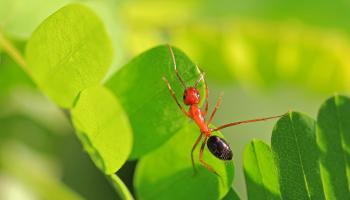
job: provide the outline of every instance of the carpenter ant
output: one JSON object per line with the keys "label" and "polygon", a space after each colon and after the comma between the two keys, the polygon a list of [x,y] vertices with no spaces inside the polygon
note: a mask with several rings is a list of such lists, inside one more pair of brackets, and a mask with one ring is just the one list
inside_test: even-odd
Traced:
{"label": "carpenter ant", "polygon": [[[175,57],[172,49],[169,44],[169,51],[171,55],[175,72],[178,79],[185,89],[183,96],[183,101],[185,105],[189,106],[189,110],[187,112],[176,98],[175,93],[172,89],[167,79],[164,76],[163,78],[173,98],[178,106],[185,115],[190,118],[196,123],[200,130],[200,134],[193,146],[191,152],[191,157],[192,165],[195,171],[196,171],[193,155],[194,150],[202,139],[204,136],[204,139],[200,148],[199,156],[199,160],[202,165],[207,169],[217,175],[219,174],[207,163],[203,159],[203,152],[206,143],[210,152],[216,157],[222,160],[232,160],[233,155],[231,149],[229,145],[223,138],[213,135],[211,133],[222,129],[240,124],[250,123],[255,122],[282,117],[283,115],[255,119],[242,121],[234,122],[219,126],[219,127],[212,129],[208,127],[212,120],[216,112],[220,105],[222,98],[222,93],[219,97],[217,101],[214,109],[208,121],[204,121],[208,111],[208,89],[207,84],[204,78],[205,73],[196,66],[201,73],[199,79],[195,82],[194,86],[188,87],[183,80],[179,74],[177,68]],[[205,107],[203,112],[199,106],[200,96],[197,86],[202,79],[205,84]]]}

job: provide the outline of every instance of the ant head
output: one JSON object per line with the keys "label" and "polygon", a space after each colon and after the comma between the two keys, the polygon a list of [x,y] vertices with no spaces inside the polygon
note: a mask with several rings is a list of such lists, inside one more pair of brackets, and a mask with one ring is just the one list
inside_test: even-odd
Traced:
{"label": "ant head", "polygon": [[216,157],[222,160],[231,160],[233,156],[232,151],[229,145],[224,139],[217,136],[211,136],[208,140],[207,142],[207,146],[211,153]]}
{"label": "ant head", "polygon": [[194,87],[189,87],[185,89],[183,97],[184,103],[187,105],[192,105],[199,104],[200,100],[200,95],[198,90]]}

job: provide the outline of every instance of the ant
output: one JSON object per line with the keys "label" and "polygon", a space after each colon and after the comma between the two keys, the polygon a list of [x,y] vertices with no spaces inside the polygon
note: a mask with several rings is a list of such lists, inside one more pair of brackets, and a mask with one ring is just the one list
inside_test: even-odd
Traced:
{"label": "ant", "polygon": [[[204,139],[201,145],[199,155],[199,160],[202,165],[211,172],[217,175],[219,174],[207,163],[203,159],[203,151],[206,144],[211,153],[216,157],[220,159],[225,161],[232,160],[233,154],[231,149],[228,143],[224,139],[214,135],[211,133],[225,128],[241,124],[256,122],[282,117],[283,115],[255,119],[235,122],[225,124],[213,129],[208,127],[212,120],[216,112],[220,105],[222,99],[223,93],[221,93],[217,101],[213,111],[210,116],[209,120],[206,123],[205,118],[208,112],[208,87],[206,82],[204,78],[205,73],[196,65],[197,70],[201,73],[199,79],[195,82],[194,86],[187,87],[184,81],[179,74],[176,63],[175,56],[173,52],[172,47],[168,44],[169,51],[171,55],[175,72],[178,79],[184,88],[183,101],[185,105],[189,106],[189,110],[187,111],[184,109],[177,99],[174,92],[171,87],[168,80],[164,76],[163,78],[173,98],[178,106],[185,115],[190,118],[196,123],[200,130],[200,134],[193,146],[191,152],[191,159],[193,168],[196,173],[195,163],[194,162],[193,153],[199,143],[204,136]],[[202,79],[205,85],[205,107],[203,112],[199,106],[200,96],[197,86]]]}

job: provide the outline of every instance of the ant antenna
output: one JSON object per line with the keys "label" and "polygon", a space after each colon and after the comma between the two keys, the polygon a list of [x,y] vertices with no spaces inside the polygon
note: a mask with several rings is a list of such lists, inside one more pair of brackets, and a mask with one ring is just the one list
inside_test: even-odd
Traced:
{"label": "ant antenna", "polygon": [[168,46],[169,50],[172,57],[174,68],[176,75],[181,83],[186,89],[187,87],[183,80],[179,74],[177,68],[175,57],[174,53],[173,52],[172,48],[169,44]]}
{"label": "ant antenna", "polygon": [[195,82],[195,86],[193,87],[197,88],[198,85],[201,80],[202,80],[206,81],[204,79],[205,73],[201,68],[200,69],[196,63],[195,67],[196,66],[198,72],[200,72],[200,76],[198,80]]}
{"label": "ant antenna", "polygon": [[198,85],[200,81],[204,79],[205,73],[203,72],[201,72],[201,74],[199,78],[195,83],[194,87],[197,88]]}

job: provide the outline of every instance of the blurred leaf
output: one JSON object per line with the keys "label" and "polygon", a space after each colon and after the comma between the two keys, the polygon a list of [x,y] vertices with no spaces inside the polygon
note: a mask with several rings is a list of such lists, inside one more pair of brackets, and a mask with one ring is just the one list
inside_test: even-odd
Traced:
{"label": "blurred leaf", "polygon": [[[137,198],[145,200],[149,199],[156,200],[164,199],[168,200],[189,199],[222,199],[230,189],[232,184],[234,173],[233,161],[222,161],[215,157],[205,148],[203,159],[215,169],[220,176],[214,174],[199,164],[198,155],[200,144],[196,150],[194,156],[197,167],[197,172],[195,175],[192,167],[190,154],[193,144],[200,133],[197,126],[193,124],[189,124],[184,126],[181,130],[162,146],[153,152],[141,158],[137,166],[135,174],[134,182]],[[222,136],[219,132],[218,135]]]}
{"label": "blurred leaf", "polygon": [[[125,35],[127,41],[131,41],[126,48],[132,53],[136,50],[142,50],[150,46],[169,41],[184,50],[207,71],[210,79],[222,84],[238,80],[242,85],[270,89],[274,89],[284,85],[296,85],[306,90],[326,94],[330,94],[336,91],[350,92],[350,68],[348,56],[350,49],[349,35],[350,27],[347,22],[350,18],[347,9],[350,5],[343,2],[313,1],[305,3],[290,1],[282,3],[275,1],[214,1],[208,0],[204,1],[191,1],[187,4],[181,1],[176,3],[163,3],[156,0],[147,3],[139,2],[125,2],[122,8],[121,16],[128,24],[132,24]],[[171,18],[178,15],[188,8],[193,9],[190,16],[185,19],[180,17],[175,20],[171,19],[169,23],[164,23],[164,19]],[[170,16],[164,16],[163,12],[175,7],[174,11],[182,5],[183,9]],[[161,5],[162,11],[156,8]],[[140,8],[147,8],[146,12]]]}
{"label": "blurred leaf", "polygon": [[247,145],[244,151],[244,171],[247,189],[248,197],[250,199],[281,199],[278,179],[277,168],[274,162],[274,157],[272,153],[271,148],[265,143],[258,140],[254,140]]}
{"label": "blurred leaf", "polygon": [[260,76],[262,82],[259,82],[264,84],[264,86],[270,86],[270,87],[276,84],[279,80],[278,81],[277,70],[276,61],[276,57],[278,50],[279,45],[278,40],[267,40],[269,39],[264,40],[260,38],[250,38],[249,43],[248,45],[252,45],[254,49],[255,59],[255,69]]}
{"label": "blurred leaf", "polygon": [[[175,74],[173,64],[169,50],[167,46],[160,46],[145,52],[134,59],[120,70],[106,82],[106,86],[120,99],[122,105],[129,117],[132,127],[134,135],[134,146],[131,156],[134,159],[146,154],[155,149],[165,142],[187,122],[188,120],[178,107],[172,98],[165,83],[162,79],[163,76],[167,78],[175,92],[178,99],[181,103],[184,89],[181,85]],[[184,53],[173,47],[179,72],[188,86],[193,85],[195,81],[199,78],[199,73],[190,60]]]}
{"label": "blurred leaf", "polygon": [[296,112],[292,112],[280,119],[277,123],[273,131],[271,141],[272,149],[276,157],[276,160],[279,172],[279,180],[282,199],[314,199],[316,200],[325,199],[320,173],[318,160],[319,158],[319,153],[316,141],[315,129],[316,125],[315,121],[305,115]]}
{"label": "blurred leaf", "polygon": [[337,95],[327,100],[321,107],[318,114],[318,123],[317,140],[321,153],[321,173],[324,183],[325,192],[327,199],[349,199],[350,197],[349,187],[350,177],[350,124],[350,98]]}
{"label": "blurred leaf", "polygon": [[161,26],[170,26],[180,24],[185,22],[193,17],[193,10],[195,10],[198,4],[198,0],[174,1],[150,0],[146,1],[126,1],[121,8],[120,12],[123,17],[128,24],[135,26],[150,26],[154,27]]}
{"label": "blurred leaf", "polygon": [[107,179],[106,175],[100,170],[98,170],[96,166],[90,157],[87,153],[82,151],[82,147],[81,142],[76,136],[72,129],[69,135],[58,141],[58,145],[57,152],[59,159],[60,165],[62,168],[62,179],[65,183],[76,191],[83,196],[86,200],[107,199],[111,199],[120,200],[119,196],[115,190],[112,185]]}
{"label": "blurred leaf", "polygon": [[239,200],[241,199],[232,187],[227,194],[223,199],[224,200]]}
{"label": "blurred leaf", "polygon": [[110,178],[114,187],[120,196],[122,200],[134,200],[134,199],[130,192],[126,186],[123,182],[118,176],[113,174],[113,175],[110,176]]}
{"label": "blurred leaf", "polygon": [[0,0],[0,27],[5,33],[11,37],[18,39],[24,40],[28,39],[37,26],[47,17],[59,8],[72,0],[52,0],[48,1],[44,0],[32,0],[29,2],[26,0]]}
{"label": "blurred leaf", "polygon": [[3,171],[19,180],[23,183],[30,188],[43,199],[61,200],[64,199],[75,200],[79,200],[84,199],[61,182],[57,176],[52,170],[52,164],[43,156],[35,152],[31,151],[18,143],[7,143],[9,144],[2,145],[0,151],[0,170]]}
{"label": "blurred leaf", "polygon": [[122,108],[114,95],[107,89],[101,86],[96,87],[92,87],[82,91],[76,104],[72,111],[72,118],[74,125],[78,131],[78,135],[86,150],[89,154],[91,158],[99,168],[107,174],[113,174],[125,163],[132,149],[132,133],[126,116]]}
{"label": "blurred leaf", "polygon": [[52,99],[58,104],[63,107],[71,107],[75,98],[81,90],[90,86],[99,84],[107,72],[112,60],[112,51],[111,42],[106,32],[102,23],[96,15],[89,9],[83,5],[75,4],[71,4],[63,8],[56,12],[44,21],[34,33],[28,43],[26,51],[27,61],[32,73],[32,77],[41,89]]}
{"label": "blurred leaf", "polygon": [[346,22],[350,19],[350,15],[348,11],[350,6],[347,1],[327,1],[323,0],[321,1],[313,0],[305,2],[303,1],[295,1],[291,0],[285,1],[276,1],[270,0],[260,1],[256,0],[242,1],[238,1],[224,0],[219,3],[214,0],[207,0],[202,4],[201,11],[208,17],[213,17],[217,18],[219,17],[234,18],[258,19],[266,21],[270,21],[274,22],[279,21],[289,21],[293,20],[314,26],[329,28],[337,28],[346,31],[350,31],[350,25]]}
{"label": "blurred leaf", "polygon": [[20,114],[14,114],[16,115],[4,116],[0,116],[0,146],[4,145],[5,142],[9,140],[14,140],[19,141],[24,144],[33,149],[42,153],[53,153],[55,148],[54,142],[57,138],[53,133],[52,135],[52,130],[47,129],[44,125],[32,119],[27,116]]}
{"label": "blurred leaf", "polygon": [[[68,119],[64,118],[63,123],[61,118],[66,116],[61,116],[56,109],[52,109],[48,104],[52,106],[42,95],[35,95],[35,93],[21,90],[16,90],[15,92],[16,98],[6,99],[0,105],[0,147],[4,146],[10,141],[14,141],[19,142],[27,147],[30,152],[37,152],[55,162],[55,169],[59,172],[60,178],[62,182],[85,198],[90,200],[99,199],[110,199],[118,196],[112,187],[106,179],[105,175],[98,170],[87,154],[81,151],[81,144],[74,133],[72,128],[68,123]],[[22,103],[26,103],[37,116],[33,116]],[[56,119],[55,124],[50,118]],[[0,175],[2,170],[0,166]],[[59,130],[56,126],[60,126]],[[19,100],[24,102],[18,102]]]}
{"label": "blurred leaf", "polygon": [[227,38],[227,48],[228,64],[233,70],[237,80],[246,85],[270,88],[276,87],[286,83],[296,85],[309,90],[324,93],[329,93],[335,91],[349,91],[349,84],[350,80],[348,62],[344,52],[349,52],[350,43],[348,37],[335,31],[329,31],[290,22],[282,23],[275,23],[251,20],[246,21],[242,20],[235,24],[231,23],[227,23],[228,28],[234,25],[223,38]]}

